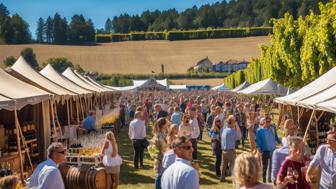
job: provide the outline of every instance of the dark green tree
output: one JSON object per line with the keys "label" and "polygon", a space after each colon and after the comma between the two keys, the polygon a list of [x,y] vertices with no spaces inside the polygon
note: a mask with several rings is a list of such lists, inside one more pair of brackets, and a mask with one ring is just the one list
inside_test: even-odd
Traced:
{"label": "dark green tree", "polygon": [[67,58],[63,57],[59,57],[55,58],[49,58],[45,63],[44,61],[43,66],[45,66],[49,64],[58,72],[61,73],[65,71],[68,67],[73,68],[74,68],[74,67],[71,61],[70,62]]}
{"label": "dark green tree", "polygon": [[105,23],[104,28],[106,33],[111,33],[113,29],[112,22],[110,19],[111,18],[108,18]]}
{"label": "dark green tree", "polygon": [[37,42],[42,43],[44,42],[45,38],[45,24],[44,19],[40,17],[37,23],[36,36],[36,38]]}
{"label": "dark green tree", "polygon": [[0,19],[4,17],[8,17],[9,16],[9,12],[7,8],[4,4],[0,3]]}
{"label": "dark green tree", "polygon": [[3,64],[7,67],[11,66],[16,62],[16,58],[12,56],[10,56],[6,58],[3,62]]}
{"label": "dark green tree", "polygon": [[33,69],[38,70],[39,68],[39,66],[37,62],[35,53],[34,53],[32,48],[26,48],[21,51],[21,55]]}
{"label": "dark green tree", "polygon": [[46,29],[46,42],[49,43],[53,43],[54,39],[53,41],[53,35],[54,31],[53,26],[53,19],[49,16],[46,21],[45,27]]}
{"label": "dark green tree", "polygon": [[62,19],[61,17],[57,12],[54,16],[53,21],[53,33],[54,43],[59,44],[66,43],[67,39],[68,31],[68,27],[67,23],[66,18]]}
{"label": "dark green tree", "polygon": [[23,43],[29,43],[31,39],[31,35],[29,31],[29,26],[18,14],[14,14],[11,19],[11,25],[13,32],[7,40],[8,43],[20,44]]}

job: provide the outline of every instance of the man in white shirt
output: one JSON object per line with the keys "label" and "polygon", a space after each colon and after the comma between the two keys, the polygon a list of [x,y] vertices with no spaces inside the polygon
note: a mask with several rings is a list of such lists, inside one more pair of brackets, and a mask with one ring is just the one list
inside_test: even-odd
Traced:
{"label": "man in white shirt", "polygon": [[147,142],[145,138],[146,136],[146,128],[144,120],[142,118],[142,112],[138,111],[136,112],[135,113],[135,118],[130,122],[128,135],[131,140],[132,140],[134,151],[134,155],[133,159],[134,163],[134,166],[137,170],[139,167],[139,163],[141,168],[143,166],[143,162],[144,150],[147,146],[146,143]]}
{"label": "man in white shirt", "polygon": [[192,129],[191,136],[191,140],[190,140],[192,144],[193,150],[192,156],[195,161],[197,158],[197,138],[199,137],[200,133],[200,129],[198,123],[196,112],[196,110],[193,106],[189,111],[188,109],[188,113],[190,116],[190,124]]}
{"label": "man in white shirt", "polygon": [[39,164],[33,173],[29,180],[29,188],[38,189],[63,189],[65,188],[61,174],[58,168],[58,164],[62,163],[64,160],[66,151],[63,146],[62,143],[57,143],[55,142],[50,145],[47,150],[48,158],[47,160]]}

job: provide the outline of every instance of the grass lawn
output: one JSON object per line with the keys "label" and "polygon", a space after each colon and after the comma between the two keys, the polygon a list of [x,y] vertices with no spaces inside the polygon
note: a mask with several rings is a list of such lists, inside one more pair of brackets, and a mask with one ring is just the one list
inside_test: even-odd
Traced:
{"label": "grass lawn", "polygon": [[[133,163],[132,159],[133,155],[133,148],[131,142],[128,137],[128,127],[122,129],[118,137],[118,141],[119,153],[122,157],[124,161],[121,167],[120,180],[120,189],[151,189],[155,188],[155,172],[153,169],[153,162],[150,158],[147,152],[145,152],[144,164],[145,168],[137,170],[133,168]],[[233,184],[227,183],[221,183],[217,177],[214,170],[215,158],[212,154],[210,139],[204,131],[203,136],[203,141],[198,142],[198,157],[200,161],[201,169],[200,188],[205,189],[219,189],[234,188]],[[151,131],[151,125],[146,132],[150,139]],[[240,148],[237,152],[238,154],[242,152],[241,146],[240,144]],[[249,150],[249,146],[247,146],[245,150]],[[227,180],[231,181],[230,176]]]}

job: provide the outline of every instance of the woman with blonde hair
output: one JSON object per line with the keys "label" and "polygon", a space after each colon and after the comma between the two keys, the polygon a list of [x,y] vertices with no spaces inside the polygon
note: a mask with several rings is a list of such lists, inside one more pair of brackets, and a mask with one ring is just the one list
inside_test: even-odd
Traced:
{"label": "woman with blonde hair", "polygon": [[112,131],[110,131],[106,133],[104,146],[102,150],[103,158],[103,163],[105,167],[106,173],[111,176],[112,183],[111,186],[112,189],[117,189],[119,184],[119,180],[120,166],[122,163],[122,159],[118,154],[118,148],[116,140],[114,135]]}
{"label": "woman with blonde hair", "polygon": [[255,154],[257,152],[256,143],[256,114],[251,108],[249,112],[248,111],[246,116],[247,120],[247,123],[246,121],[248,137],[250,144],[251,148],[251,152]]}
{"label": "woman with blonde hair", "polygon": [[159,119],[155,121],[154,126],[153,135],[154,135],[152,139],[151,138],[151,143],[150,148],[154,148],[157,149],[157,154],[152,154],[152,155],[154,159],[154,169],[156,172],[156,179],[155,183],[157,188],[161,187],[160,186],[160,181],[162,170],[162,163],[164,152],[166,151],[167,147],[167,143],[166,136],[167,138],[168,125],[169,123],[166,118],[159,118]]}
{"label": "woman with blonde hair", "polygon": [[292,189],[298,189],[296,188],[305,189],[310,189],[310,187],[307,181],[306,182],[305,174],[306,164],[310,163],[309,162],[309,159],[305,156],[304,155],[304,143],[302,138],[300,137],[295,137],[295,136],[289,138],[289,150],[290,152],[288,157],[282,162],[277,178],[277,186],[281,188]]}
{"label": "woman with blonde hair", "polygon": [[282,144],[284,145],[288,145],[289,143],[289,137],[296,136],[297,136],[298,132],[298,130],[295,124],[293,119],[288,119],[286,120],[285,120],[283,128],[284,128],[284,137],[282,139]]}
{"label": "woman with blonde hair", "polygon": [[243,153],[239,155],[238,155],[235,161],[234,165],[233,174],[234,172],[233,178],[235,182],[239,189],[274,189],[273,185],[264,184],[259,181],[261,178],[261,169],[256,158],[253,154],[249,153]]}

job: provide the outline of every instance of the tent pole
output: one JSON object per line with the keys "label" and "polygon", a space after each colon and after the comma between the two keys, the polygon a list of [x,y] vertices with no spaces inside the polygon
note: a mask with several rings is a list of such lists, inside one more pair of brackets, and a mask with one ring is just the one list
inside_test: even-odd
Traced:
{"label": "tent pole", "polygon": [[67,99],[66,101],[67,111],[67,116],[68,126],[70,126],[70,115],[69,104],[69,100],[71,99]]}
{"label": "tent pole", "polygon": [[53,126],[54,134],[56,135],[57,132],[56,127],[55,118],[55,114],[53,104],[51,99],[49,102],[51,110],[51,117]]}
{"label": "tent pole", "polygon": [[276,125],[280,126],[283,112],[283,109],[284,105],[283,104],[279,104],[280,109],[279,107],[280,110],[279,111],[279,115],[278,124]]}
{"label": "tent pole", "polygon": [[56,123],[59,128],[60,132],[60,137],[62,137],[63,136],[62,131],[62,129],[58,119],[58,116],[56,106],[55,100],[53,100],[53,106],[55,109],[55,111]]}
{"label": "tent pole", "polygon": [[316,112],[315,108],[312,113],[307,126],[306,129],[304,136],[303,141],[306,141],[307,136],[308,132],[308,131],[310,128],[311,123],[313,118],[315,114],[315,110]]}
{"label": "tent pole", "polygon": [[79,118],[80,120],[79,115],[79,110],[78,101],[80,98],[79,96],[79,98],[75,100],[76,110],[76,117],[77,123],[78,125],[80,121]]}
{"label": "tent pole", "polygon": [[28,149],[28,147],[23,134],[22,131],[20,124],[18,122],[19,126],[18,129],[19,127],[19,131],[21,138],[22,142],[24,145],[25,149],[29,162],[31,169],[33,172],[33,167],[32,163]]}
{"label": "tent pole", "polygon": [[[17,144],[19,156],[20,168],[20,172],[21,182],[24,183],[23,168],[22,156],[21,149],[21,145],[19,137],[19,123],[17,113],[16,105],[15,105],[14,114],[15,120],[16,134]],[[16,104],[16,102],[14,103]]]}
{"label": "tent pole", "polygon": [[71,123],[73,116],[73,99],[75,97],[70,98],[70,104],[69,102],[70,112],[70,123]]}
{"label": "tent pole", "polygon": [[84,114],[83,105],[83,101],[80,97],[79,100],[79,104],[81,111],[82,117],[84,120]]}

